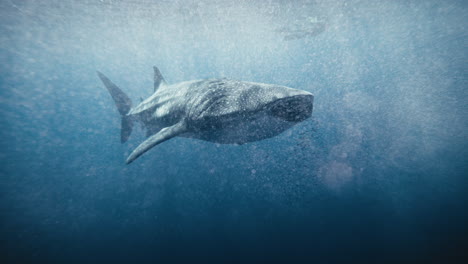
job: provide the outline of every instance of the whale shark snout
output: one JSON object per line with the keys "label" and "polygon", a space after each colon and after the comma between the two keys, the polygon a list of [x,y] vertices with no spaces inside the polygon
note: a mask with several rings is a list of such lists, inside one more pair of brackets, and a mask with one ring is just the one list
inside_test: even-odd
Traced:
{"label": "whale shark snout", "polygon": [[291,122],[301,122],[307,119],[312,115],[313,105],[313,94],[303,93],[305,94],[291,96],[279,99],[271,104],[268,109],[270,114],[283,120]]}

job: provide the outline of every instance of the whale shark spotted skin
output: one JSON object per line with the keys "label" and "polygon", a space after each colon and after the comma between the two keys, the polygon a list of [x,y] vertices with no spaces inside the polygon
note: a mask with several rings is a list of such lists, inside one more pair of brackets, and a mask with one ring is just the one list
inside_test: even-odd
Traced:
{"label": "whale shark spotted skin", "polygon": [[126,142],[131,134],[134,122],[141,122],[146,130],[148,138],[137,147],[127,158],[126,163],[129,164],[151,148],[176,136],[197,139],[224,144],[242,144],[273,137],[311,116],[313,108],[313,95],[305,91],[278,85],[232,80],[224,78],[214,79],[195,80],[168,85],[157,67],[154,67],[154,93],[135,107],[132,107],[132,102],[124,92],[101,73],[97,73],[114,100],[122,119],[121,134],[121,143]]}

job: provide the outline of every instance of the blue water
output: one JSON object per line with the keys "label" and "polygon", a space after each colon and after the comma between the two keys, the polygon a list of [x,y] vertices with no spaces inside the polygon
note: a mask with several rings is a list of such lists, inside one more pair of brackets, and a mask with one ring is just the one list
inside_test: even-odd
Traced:
{"label": "blue water", "polygon": [[[468,259],[467,139],[468,117],[468,7],[464,1],[202,1],[157,1],[143,0],[59,1],[5,0],[0,2],[0,259],[4,263],[208,263],[410,263],[421,262],[456,263]],[[241,146],[221,145],[192,139],[176,138],[157,146],[130,165],[125,165],[125,158],[144,138],[144,131],[136,129],[128,143],[120,145],[120,117],[111,98],[96,75],[96,70],[102,71],[136,102],[152,93],[152,65],[157,65],[169,83],[195,79],[219,77],[284,85],[312,92],[315,96],[313,117],[274,138]],[[280,28],[291,27],[307,30],[318,21],[325,24],[325,31],[290,40]]]}

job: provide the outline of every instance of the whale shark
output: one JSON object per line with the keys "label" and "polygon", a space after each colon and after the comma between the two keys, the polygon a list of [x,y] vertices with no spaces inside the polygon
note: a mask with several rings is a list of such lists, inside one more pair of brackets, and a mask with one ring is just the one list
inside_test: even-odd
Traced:
{"label": "whale shark", "polygon": [[116,85],[112,82],[105,75],[98,71],[98,76],[108,90],[116,105],[121,117],[121,143],[127,142],[135,122],[139,122],[146,131],[147,139],[140,144],[126,159],[126,164],[130,163],[155,146],[174,137],[192,138],[222,144],[242,144],[262,140],[276,136],[295,125],[309,118],[312,114],[314,96],[310,92],[279,85],[234,80],[225,78],[195,80],[182,82],[174,84],[168,84],[157,67],[153,67],[154,71],[154,87],[152,95],[133,107],[131,99]]}

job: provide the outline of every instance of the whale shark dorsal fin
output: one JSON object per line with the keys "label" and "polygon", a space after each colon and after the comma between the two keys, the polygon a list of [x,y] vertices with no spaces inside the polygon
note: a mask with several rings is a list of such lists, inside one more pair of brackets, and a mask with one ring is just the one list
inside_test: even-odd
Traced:
{"label": "whale shark dorsal fin", "polygon": [[158,88],[162,85],[166,85],[166,82],[164,78],[157,67],[155,66],[153,67],[154,71],[154,91],[152,92],[156,92]]}
{"label": "whale shark dorsal fin", "polygon": [[127,165],[133,161],[150,149],[155,146],[163,142],[183,133],[188,132],[184,121],[180,121],[180,122],[172,126],[164,128],[157,133],[147,139],[138,146],[129,156],[126,161]]}

